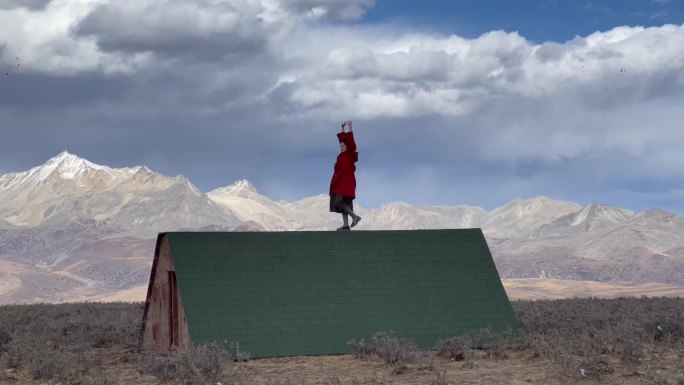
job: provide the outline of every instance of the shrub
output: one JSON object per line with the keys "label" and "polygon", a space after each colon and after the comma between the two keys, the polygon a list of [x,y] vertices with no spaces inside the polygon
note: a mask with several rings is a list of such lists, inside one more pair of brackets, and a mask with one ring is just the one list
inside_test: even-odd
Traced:
{"label": "shrub", "polygon": [[674,343],[683,339],[684,339],[684,323],[674,322],[657,322],[649,327],[653,332],[653,337],[656,342]]}
{"label": "shrub", "polygon": [[438,356],[447,358],[453,361],[462,361],[467,359],[465,358],[472,358],[472,354],[471,350],[472,346],[472,341],[469,335],[465,335],[447,339],[439,340],[435,346],[434,350]]}
{"label": "shrub", "polygon": [[643,345],[656,342],[656,348],[660,345],[666,348],[684,342],[684,322],[684,298],[643,298],[619,298],[611,299],[579,298],[559,300],[529,301],[513,301],[512,304],[517,316],[521,333],[526,345],[538,356],[546,355],[561,368],[562,372],[573,378],[598,377],[614,371],[609,362],[610,355],[627,365],[639,366],[643,357]]}
{"label": "shrub", "polygon": [[93,377],[82,381],[81,382],[86,385],[118,385],[120,381],[120,375],[117,373],[112,373],[103,368],[101,368]]}
{"label": "shrub", "polygon": [[[228,346],[228,354],[233,357],[233,361],[238,362],[245,362],[249,361],[251,357],[250,353],[241,350],[239,341],[235,342],[231,342]],[[224,344],[228,343],[224,340]]]}
{"label": "shrub", "polygon": [[635,367],[639,365],[644,358],[644,354],[641,342],[633,340],[628,340],[623,343],[620,355],[621,362],[622,362],[626,365]]}
{"label": "shrub", "polygon": [[472,335],[473,346],[482,349],[489,358],[508,358],[508,349],[512,346],[511,344],[513,340],[513,334],[511,330],[508,330],[504,332],[494,332],[486,328],[470,334]]}
{"label": "shrub", "polygon": [[[0,381],[4,381],[7,377],[6,372],[7,367],[8,369],[8,361],[7,354],[3,353],[0,353]],[[4,383],[5,382],[0,382],[0,383]]]}
{"label": "shrub", "polygon": [[20,339],[26,341],[56,341],[62,345],[94,347],[116,344],[132,346],[136,345],[142,317],[143,304],[111,303],[72,303],[66,304],[5,305],[0,312],[0,325],[15,339]]}
{"label": "shrub", "polygon": [[420,352],[416,344],[412,341],[402,337],[398,337],[391,331],[389,332],[377,332],[368,342],[363,339],[358,341],[354,340],[350,340],[347,344],[354,352],[356,356],[363,356],[376,355],[382,359],[385,363],[392,365],[399,365],[415,361]]}
{"label": "shrub", "polygon": [[165,356],[149,354],[143,357],[142,365],[148,372],[164,380],[176,380],[188,385],[212,383],[219,382],[225,376],[232,376],[227,370],[231,359],[230,355],[221,345],[214,343],[210,343],[190,347],[190,348],[178,351]]}
{"label": "shrub", "polygon": [[27,365],[29,372],[34,379],[56,380],[60,382],[66,382],[78,372],[78,366],[77,362],[72,355],[59,349],[49,346],[41,346],[39,345],[34,347],[30,355],[27,355],[28,359]]}
{"label": "shrub", "polygon": [[349,346],[352,350],[353,354],[355,358],[364,358],[372,356],[375,352],[374,348],[370,341],[368,341],[363,338],[358,340],[353,339],[347,342],[347,346]]}
{"label": "shrub", "polygon": [[5,351],[4,348],[12,339],[11,335],[6,331],[2,329],[0,329],[0,353],[4,351]]}
{"label": "shrub", "polygon": [[480,349],[484,351],[486,356],[490,358],[508,358],[508,351],[516,346],[517,341],[511,329],[502,332],[494,332],[489,329],[482,329],[461,336],[439,340],[434,348],[437,355],[455,361],[466,361],[466,366],[472,366],[473,352],[474,349]]}

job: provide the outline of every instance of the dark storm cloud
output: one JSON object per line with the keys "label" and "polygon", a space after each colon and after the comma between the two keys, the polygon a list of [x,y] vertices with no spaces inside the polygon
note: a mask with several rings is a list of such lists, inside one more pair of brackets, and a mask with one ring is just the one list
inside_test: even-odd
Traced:
{"label": "dark storm cloud", "polygon": [[5,107],[27,110],[59,108],[88,104],[93,104],[119,98],[125,94],[126,90],[130,87],[129,78],[122,76],[107,76],[91,73],[75,77],[66,77],[41,74],[9,74],[0,79],[0,83],[5,90],[12,90],[8,92],[0,92],[0,108]]}
{"label": "dark storm cloud", "polygon": [[9,10],[19,8],[26,8],[30,10],[35,11],[41,10],[46,8],[48,4],[54,0],[2,0],[0,3],[0,10]]}
{"label": "dark storm cloud", "polygon": [[74,33],[78,36],[95,36],[98,46],[104,51],[115,51],[125,53],[151,52],[166,57],[193,57],[197,60],[213,60],[224,57],[237,58],[244,55],[250,56],[265,50],[267,43],[267,28],[264,23],[253,10],[239,9],[226,2],[217,3],[204,1],[190,2],[177,1],[159,2],[142,1],[134,4],[116,2],[103,4],[97,7],[75,26]]}

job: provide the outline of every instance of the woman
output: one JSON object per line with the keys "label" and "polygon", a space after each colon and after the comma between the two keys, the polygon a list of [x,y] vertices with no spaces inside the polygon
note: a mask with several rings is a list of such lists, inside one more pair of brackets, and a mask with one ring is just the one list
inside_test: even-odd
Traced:
{"label": "woman", "polygon": [[[336,230],[348,230],[358,224],[361,218],[353,212],[353,201],[355,197],[356,181],[354,173],[356,168],[355,164],[358,160],[358,153],[356,150],[351,121],[347,121],[342,124],[342,131],[337,135],[340,146],[340,153],[337,158],[334,168],[334,173],[331,181],[329,194],[330,196],[330,212],[342,213],[343,221],[343,226]],[[352,216],[352,222],[350,227],[348,221],[348,216]],[[345,132],[345,127],[349,127],[349,132]]]}

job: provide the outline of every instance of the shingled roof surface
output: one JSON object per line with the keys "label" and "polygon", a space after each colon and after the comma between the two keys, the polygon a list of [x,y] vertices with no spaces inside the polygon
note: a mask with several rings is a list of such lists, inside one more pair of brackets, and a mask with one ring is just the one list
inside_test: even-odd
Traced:
{"label": "shingled roof surface", "polygon": [[455,336],[485,327],[500,331],[510,325],[514,330],[517,322],[480,229],[450,230],[320,232],[167,233],[180,293],[184,306],[191,338],[194,343],[239,341],[241,349],[256,357],[333,354],[348,353],[347,340],[369,337],[379,331],[394,331],[399,336],[409,338],[422,347],[432,347],[438,339]]}

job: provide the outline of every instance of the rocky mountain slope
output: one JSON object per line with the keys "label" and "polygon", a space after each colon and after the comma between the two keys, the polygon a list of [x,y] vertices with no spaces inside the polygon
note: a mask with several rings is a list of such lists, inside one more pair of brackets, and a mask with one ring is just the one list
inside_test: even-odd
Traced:
{"label": "rocky mountain slope", "polygon": [[[86,288],[94,293],[131,287],[147,281],[156,233],[164,231],[204,228],[222,230],[236,229],[243,225],[232,213],[213,202],[182,176],[171,178],[154,172],[143,166],[131,168],[115,169],[94,164],[64,151],[42,165],[27,171],[0,176],[0,259],[24,266],[14,271],[33,271],[37,268],[54,275],[69,288]],[[18,274],[15,278],[21,282],[22,290],[36,286],[31,274]],[[37,289],[12,294],[11,298],[42,297],[41,290]]]}
{"label": "rocky mountain slope", "polygon": [[[323,194],[294,202],[274,201],[260,194],[249,181],[243,180],[204,194],[183,176],[167,177],[142,166],[115,169],[95,164],[64,151],[42,165],[27,171],[0,176],[0,279],[16,281],[21,288],[0,287],[0,302],[60,299],[76,292],[100,294],[130,288],[147,282],[157,232],[177,230],[272,231],[332,230],[340,224],[339,215],[328,212],[328,197]],[[529,199],[517,199],[490,212],[472,206],[421,206],[393,201],[372,210],[356,204],[356,210],[363,218],[358,230],[455,228],[482,227],[502,278],[532,278],[539,277],[603,281],[656,282],[684,285],[684,217],[655,209],[642,212],[634,212],[596,203],[583,207],[575,203],[536,197]],[[44,285],[33,282],[39,275]]]}

